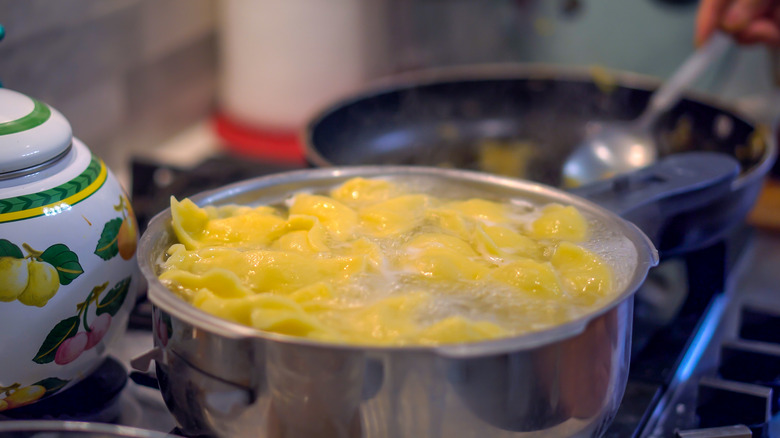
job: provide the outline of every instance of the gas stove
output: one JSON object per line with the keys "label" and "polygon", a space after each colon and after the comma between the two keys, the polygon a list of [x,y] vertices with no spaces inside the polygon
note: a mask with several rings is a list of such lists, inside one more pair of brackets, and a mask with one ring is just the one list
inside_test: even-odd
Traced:
{"label": "gas stove", "polygon": [[[718,244],[686,255],[665,260],[654,270],[636,296],[631,368],[622,404],[605,436],[611,438],[710,437],[761,437],[780,436],[778,392],[780,383],[780,299],[777,268],[780,264],[780,237],[743,227]],[[158,431],[178,433],[174,420],[166,410],[153,376],[129,370],[129,360],[152,348],[151,306],[142,294],[131,318],[128,334],[114,354],[94,375],[75,387],[52,398],[50,402],[32,405],[26,410],[8,413],[4,419],[76,419],[129,425]],[[257,161],[228,155],[217,155],[192,168],[180,168],[142,159],[134,160],[132,197],[141,230],[153,215],[167,207],[171,195],[184,197],[246,178],[292,169],[296,166]]]}
{"label": "gas stove", "polygon": [[[674,437],[767,437],[780,436],[776,386],[780,383],[780,302],[773,294],[779,287],[771,281],[778,276],[770,266],[780,266],[780,238],[746,228],[735,231],[727,240],[709,248],[687,255],[684,260],[688,290],[676,316],[660,327],[648,329],[647,316],[641,308],[651,306],[645,287],[637,293],[634,340],[649,336],[647,343],[635,347],[626,391],[621,408],[606,436],[649,438]],[[664,282],[651,276],[647,286],[651,288]],[[665,291],[675,288],[667,282]]]}

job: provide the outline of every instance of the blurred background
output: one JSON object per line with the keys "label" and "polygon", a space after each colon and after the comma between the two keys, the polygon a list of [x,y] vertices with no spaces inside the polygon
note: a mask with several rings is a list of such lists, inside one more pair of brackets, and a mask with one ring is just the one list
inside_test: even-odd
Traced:
{"label": "blurred background", "polygon": [[[0,0],[0,23],[7,33],[0,43],[0,81],[3,86],[41,100],[60,110],[72,125],[74,134],[110,167],[129,192],[141,230],[150,217],[170,205],[169,195],[181,197],[249,177],[306,165],[299,137],[306,123],[319,111],[346,97],[403,74],[433,68],[503,63],[540,63],[602,71],[630,72],[665,80],[692,53],[696,0]],[[646,286],[644,310],[638,310],[634,345],[647,346],[663,318],[675,346],[670,349],[669,337],[658,337],[634,373],[651,402],[644,405],[643,393],[627,391],[631,406],[624,417],[631,426],[640,421],[647,406],[655,410],[657,382],[647,387],[642,378],[671,375],[678,356],[688,353],[702,309],[723,285],[710,286],[711,282],[724,282],[732,262],[724,245],[692,255],[685,271],[675,259]],[[780,107],[779,57],[764,46],[734,47],[694,85],[697,91],[776,131]],[[748,224],[771,228],[774,234],[758,234],[759,245],[750,261],[744,293],[771,291],[775,302],[778,281],[777,258],[780,253],[780,178],[767,183]],[[128,361],[151,346],[151,306],[140,300],[120,359]],[[156,407],[149,415],[157,430],[171,430],[173,424],[155,392]],[[772,317],[771,341],[779,344],[780,316]],[[680,319],[673,319],[686,293],[694,297]],[[746,237],[735,232],[735,259],[741,255]],[[611,436],[628,436],[617,427]],[[556,112],[552,131],[560,125]],[[698,302],[699,292],[708,298]]]}
{"label": "blurred background", "polygon": [[[261,2],[242,0],[0,0],[0,23],[5,26],[7,36],[0,44],[0,79],[4,86],[44,100],[65,114],[78,137],[107,162],[124,183],[129,185],[131,157],[149,155],[190,164],[250,131],[260,158],[289,162],[301,159],[294,142],[301,126],[318,109],[383,77],[424,68],[481,63],[532,62],[607,68],[665,78],[693,49],[693,24],[698,1],[648,0],[265,0]],[[733,51],[696,86],[764,122],[773,122],[777,112],[771,58],[764,47],[745,47]]]}

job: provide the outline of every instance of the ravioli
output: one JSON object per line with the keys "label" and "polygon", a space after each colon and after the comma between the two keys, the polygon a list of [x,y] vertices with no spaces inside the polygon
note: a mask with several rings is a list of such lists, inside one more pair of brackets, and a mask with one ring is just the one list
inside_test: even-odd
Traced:
{"label": "ravioli", "polygon": [[324,193],[295,193],[281,205],[200,207],[189,200],[171,199],[172,227],[178,241],[169,248],[160,268],[160,280],[190,304],[221,318],[270,332],[328,342],[364,345],[430,345],[469,342],[513,336],[555,325],[584,313],[614,295],[615,283],[611,267],[597,254],[585,248],[590,235],[589,222],[575,207],[556,204],[521,208],[508,200],[438,197],[398,180],[354,178]]}

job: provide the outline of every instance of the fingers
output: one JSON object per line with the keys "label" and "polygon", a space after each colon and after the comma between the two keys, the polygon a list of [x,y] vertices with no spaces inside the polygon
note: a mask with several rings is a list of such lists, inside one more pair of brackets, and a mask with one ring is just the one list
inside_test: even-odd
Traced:
{"label": "fingers", "polygon": [[727,32],[735,34],[740,32],[747,28],[755,19],[768,11],[770,4],[768,0],[734,0],[727,8],[723,16],[721,24],[724,30]]}
{"label": "fingers", "polygon": [[721,19],[726,9],[734,0],[702,0],[697,12],[695,32],[695,44],[697,47],[702,45],[720,25]]}
{"label": "fingers", "polygon": [[736,40],[742,44],[750,44],[763,43],[771,46],[780,47],[780,29],[776,23],[769,19],[760,19],[751,23],[744,29],[735,35]]}
{"label": "fingers", "polygon": [[732,34],[739,43],[746,44],[763,43],[775,46],[780,46],[780,3],[776,0],[702,0],[696,18],[695,43],[697,47],[702,45],[716,29],[721,28],[726,32]]}
{"label": "fingers", "polygon": [[745,28],[734,34],[737,41],[742,44],[750,44],[761,43],[776,47],[780,47],[780,3],[776,2],[770,9],[763,12],[761,16],[752,20]]}

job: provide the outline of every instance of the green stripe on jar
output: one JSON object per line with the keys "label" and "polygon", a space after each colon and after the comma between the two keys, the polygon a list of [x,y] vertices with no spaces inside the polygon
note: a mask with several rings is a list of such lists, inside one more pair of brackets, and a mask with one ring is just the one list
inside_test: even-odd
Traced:
{"label": "green stripe on jar", "polygon": [[42,192],[10,198],[0,199],[0,214],[15,212],[43,206],[61,201],[85,189],[96,180],[100,173],[101,169],[101,161],[94,156],[87,168],[79,175],[73,179],[61,185]]}
{"label": "green stripe on jar", "polygon": [[18,119],[2,123],[0,123],[0,135],[5,135],[12,134],[28,130],[36,127],[47,121],[51,115],[51,110],[47,105],[33,98],[34,108],[30,113]]}

